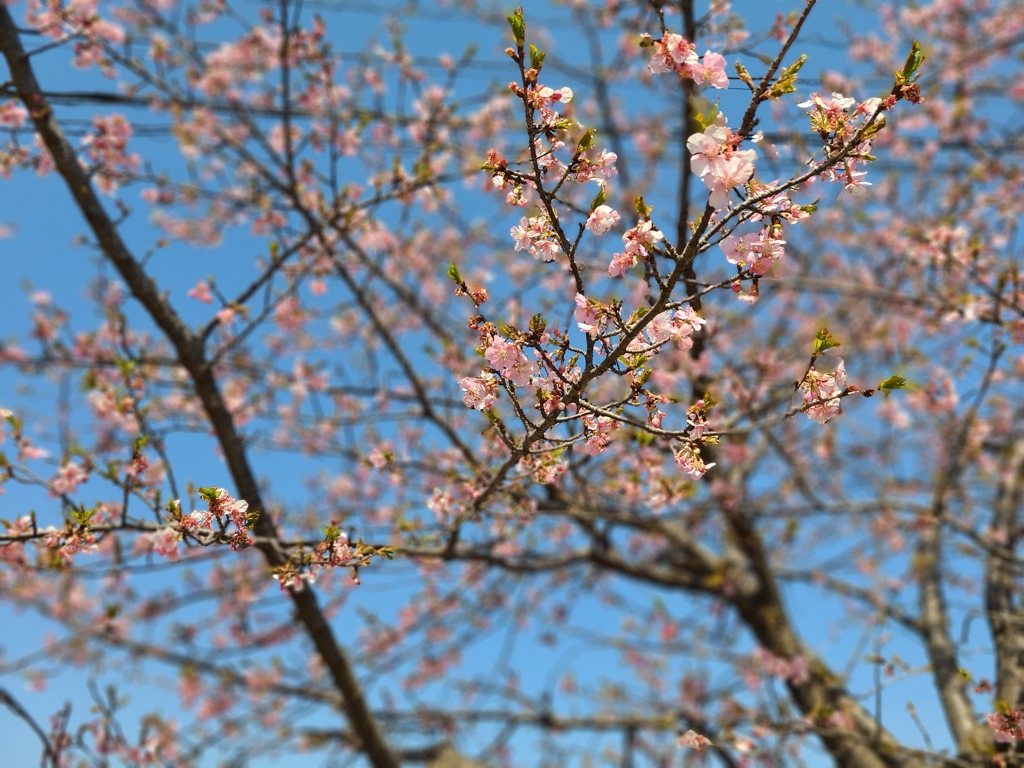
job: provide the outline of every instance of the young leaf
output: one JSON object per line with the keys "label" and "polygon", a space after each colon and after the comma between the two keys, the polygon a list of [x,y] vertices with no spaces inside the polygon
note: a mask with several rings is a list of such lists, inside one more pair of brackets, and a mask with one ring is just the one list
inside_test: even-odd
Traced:
{"label": "young leaf", "polygon": [[512,15],[508,16],[507,19],[510,24],[516,44],[521,47],[525,40],[525,24],[522,5],[514,11]]}
{"label": "young leaf", "polygon": [[588,129],[580,139],[577,145],[577,154],[581,153],[592,147],[594,142],[594,138],[596,134],[596,129]]}
{"label": "young leaf", "polygon": [[461,286],[463,282],[464,282],[458,269],[454,262],[450,262],[447,272],[448,277],[455,283]]}
{"label": "young leaf", "polygon": [[893,391],[907,388],[907,381],[903,378],[895,375],[890,377],[878,384],[877,389],[882,392],[886,397]]}
{"label": "young leaf", "polygon": [[817,334],[814,343],[813,353],[815,357],[823,353],[832,348],[842,346],[832,335],[827,328],[822,328]]}
{"label": "young leaf", "polygon": [[786,94],[795,92],[795,83],[797,74],[807,60],[807,55],[801,55],[795,63],[784,69],[774,84],[767,92],[766,98],[772,100],[777,99]]}
{"label": "young leaf", "polygon": [[741,81],[748,86],[751,91],[754,91],[756,86],[748,70],[738,61],[734,65],[738,76]]}
{"label": "young leaf", "polygon": [[539,72],[542,68],[546,53],[537,49],[535,45],[531,44],[529,47],[530,51],[531,68]]}
{"label": "young leaf", "polygon": [[908,82],[914,75],[925,58],[921,51],[920,42],[915,40],[912,45],[911,53],[909,53],[902,71],[895,73],[897,80],[902,84]]}

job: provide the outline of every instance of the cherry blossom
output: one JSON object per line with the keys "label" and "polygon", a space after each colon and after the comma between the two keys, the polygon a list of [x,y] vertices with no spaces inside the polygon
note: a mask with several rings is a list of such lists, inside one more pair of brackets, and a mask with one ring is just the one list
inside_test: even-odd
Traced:
{"label": "cherry blossom", "polygon": [[807,416],[820,424],[824,424],[839,413],[841,409],[841,402],[838,396],[845,390],[847,378],[843,359],[839,359],[834,374],[820,373],[813,367],[808,371],[800,385],[800,390],[804,392],[803,399],[806,405],[803,409]]}
{"label": "cherry blossom", "polygon": [[488,411],[496,400],[498,395],[498,382],[497,377],[490,373],[485,372],[478,377],[467,377],[460,380],[459,385],[463,392],[462,400],[467,407],[482,411]]}
{"label": "cherry blossom", "polygon": [[620,217],[619,213],[607,205],[600,205],[593,210],[587,220],[586,227],[596,235],[601,236],[613,228],[618,221]]}
{"label": "cherry blossom", "polygon": [[84,483],[88,478],[88,474],[82,466],[75,462],[69,462],[61,466],[58,472],[50,482],[51,490],[51,494],[55,496],[60,495],[66,495],[74,493],[80,484]]}
{"label": "cherry blossom", "polygon": [[691,729],[679,735],[678,742],[678,746],[683,747],[683,746],[691,748],[697,751],[701,751],[709,746],[713,746],[712,742],[706,737],[698,733]]}
{"label": "cherry blossom", "polygon": [[986,715],[986,720],[989,726],[993,731],[997,742],[1006,743],[1013,743],[1024,738],[1024,712],[1017,710],[1010,710],[1006,712],[990,713]]}
{"label": "cherry blossom", "polygon": [[726,126],[717,124],[707,127],[703,133],[690,135],[686,145],[691,154],[691,167],[710,191],[709,204],[716,208],[724,207],[728,202],[730,192],[750,180],[754,172],[755,150],[739,150],[734,147],[736,138]]}

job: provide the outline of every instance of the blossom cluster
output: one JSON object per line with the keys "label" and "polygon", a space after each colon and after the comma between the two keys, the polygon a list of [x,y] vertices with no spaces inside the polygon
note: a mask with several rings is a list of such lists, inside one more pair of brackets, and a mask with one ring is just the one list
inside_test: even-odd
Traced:
{"label": "blossom cluster", "polygon": [[565,105],[572,101],[574,95],[571,89],[567,87],[563,87],[556,90],[549,87],[536,84],[530,86],[524,91],[514,83],[510,83],[510,90],[517,93],[524,93],[529,106],[538,111],[540,115],[539,124],[546,128],[556,127],[557,121],[562,117],[556,106]]}
{"label": "blossom cluster", "polygon": [[224,488],[199,488],[201,499],[207,502],[208,508],[194,511],[183,515],[178,499],[169,503],[168,508],[172,519],[172,523],[141,539],[141,546],[148,545],[150,550],[173,561],[178,560],[178,543],[186,537],[190,537],[202,543],[211,542],[219,538],[229,525],[234,527],[228,539],[232,549],[237,550],[253,545],[251,527],[256,515],[248,511],[248,502],[233,498]]}
{"label": "blossom cluster", "polygon": [[803,398],[805,405],[803,409],[808,416],[820,424],[824,424],[840,412],[841,406],[839,395],[845,390],[847,378],[843,360],[839,359],[835,372],[831,374],[822,373],[811,367],[800,384],[800,390],[804,393]]}
{"label": "blossom cluster", "polygon": [[713,746],[713,743],[705,736],[691,729],[685,732],[680,734],[677,742],[680,747],[688,747],[697,751],[701,751],[709,746]]}
{"label": "blossom cluster", "polygon": [[523,387],[530,385],[543,387],[545,379],[540,373],[540,366],[533,360],[529,359],[523,349],[523,339],[513,340],[506,338],[496,331],[492,325],[484,324],[481,328],[481,345],[478,350],[487,361],[491,369],[475,377],[465,377],[459,382],[464,404],[468,407],[482,411],[488,411],[497,399],[502,380],[516,386]]}
{"label": "blossom cluster", "polygon": [[613,176],[616,172],[615,164],[619,155],[606,149],[599,150],[592,148],[579,155],[570,171],[571,179],[577,183],[584,183],[590,181],[596,181],[602,184]]}
{"label": "blossom cluster", "polygon": [[113,114],[108,116],[96,116],[93,120],[94,129],[83,138],[82,143],[87,155],[99,170],[96,176],[98,188],[106,194],[112,194],[116,189],[123,174],[137,170],[140,164],[139,156],[126,151],[128,142],[132,135],[132,127],[128,120],[121,114]]}
{"label": "blossom cluster", "polygon": [[614,433],[619,429],[619,422],[607,416],[588,413],[583,415],[582,419],[586,436],[584,451],[589,455],[594,456],[603,452],[608,446]]}
{"label": "blossom cluster", "polygon": [[709,203],[714,208],[724,208],[728,202],[730,192],[748,182],[753,175],[756,151],[737,149],[744,138],[732,132],[722,121],[709,126],[703,132],[691,135],[687,141],[687,147],[691,154],[691,169],[704,183],[710,192]]}
{"label": "blossom cluster", "polygon": [[1010,710],[1005,712],[991,713],[985,716],[987,723],[994,732],[995,742],[1010,743],[1024,739],[1024,712],[1017,710]]}
{"label": "blossom cluster", "polygon": [[785,240],[780,238],[781,226],[769,226],[756,233],[750,233],[737,237],[731,234],[722,241],[721,247],[728,261],[754,276],[763,276],[769,271],[774,263],[781,258],[784,253]]}
{"label": "blossom cluster", "polygon": [[686,306],[676,310],[666,310],[656,315],[645,328],[643,333],[637,336],[628,347],[628,351],[648,353],[655,352],[657,348],[669,341],[675,342],[680,350],[691,348],[693,343],[691,336],[706,324],[706,320],[698,315],[692,307]]}
{"label": "blossom cluster", "polygon": [[[103,511],[95,511],[91,513],[79,513],[75,517],[83,522],[70,522],[60,529],[48,525],[45,529],[37,529],[33,515],[25,515],[4,527],[7,536],[29,539],[38,536],[42,543],[41,563],[44,567],[65,568],[72,566],[75,555],[96,552],[98,548],[98,538],[87,523],[89,521],[98,521],[103,518]],[[0,562],[18,566],[26,566],[29,562],[26,556],[23,541],[13,541],[0,546]]]}
{"label": "blossom cluster", "polygon": [[650,253],[655,243],[664,240],[664,236],[654,225],[650,220],[642,220],[634,227],[626,231],[622,237],[624,244],[623,252],[614,254],[606,272],[611,277],[622,276],[629,269],[650,258]]}
{"label": "blossom cluster", "polygon": [[[854,98],[835,92],[828,99],[814,92],[809,99],[797,105],[808,110],[812,129],[822,137],[828,154],[840,152],[844,146],[860,136],[857,146],[839,163],[831,164],[821,173],[821,180],[844,184],[844,190],[855,196],[862,194],[870,183],[863,180],[867,172],[859,169],[866,163],[872,161],[870,139],[884,123],[876,114],[892,105],[877,98],[871,98],[859,104]],[[870,123],[870,128],[863,130]]]}
{"label": "blossom cluster", "polygon": [[[459,381],[465,406],[501,417],[492,411],[504,388],[522,418],[520,388],[531,387],[545,416],[569,410],[564,422],[576,420],[583,427],[570,441],[581,440],[583,451],[594,456],[605,451],[622,425],[632,420],[623,410],[631,405],[647,410],[646,428],[659,432],[666,417],[662,407],[673,399],[646,387],[652,372],[646,363],[671,340],[680,349],[693,348],[693,337],[706,323],[692,307],[676,304],[652,317],[639,308],[626,317],[621,299],[604,302],[589,296],[576,261],[578,239],[567,235],[557,207],[564,184],[597,180],[599,188],[582,228],[599,238],[616,228],[623,217],[606,200],[606,184],[613,169],[614,154],[594,149],[594,131],[583,132],[568,163],[557,158],[569,140],[573,121],[560,111],[574,96],[568,88],[553,89],[537,82],[545,54],[530,46],[529,67],[518,17],[510,17],[517,46],[506,50],[521,67],[522,83],[508,86],[525,105],[529,126],[529,158],[523,171],[513,170],[505,156],[491,148],[485,166],[495,188],[510,189],[508,203],[522,207],[535,192],[539,210],[509,229],[516,248],[544,261],[567,261],[576,279],[574,321],[587,338],[585,350],[572,348],[563,332],[498,331],[481,317],[474,317],[469,325],[482,332],[477,351],[487,360],[489,368]],[[761,137],[731,130],[724,115],[711,113],[710,124],[700,117],[702,130],[687,137],[691,169],[707,188],[709,212],[721,233],[720,247],[739,275],[730,285],[743,301],[757,301],[759,281],[785,253],[784,224],[804,220],[814,209],[792,203],[788,185],[754,181],[757,151],[743,144]],[[856,152],[844,145],[828,171],[852,187],[862,182],[858,163],[871,159],[867,154],[880,101],[857,104],[836,94],[830,102],[815,95],[811,102],[814,127],[838,150],[844,140],[857,139]],[[699,58],[694,45],[679,35],[665,32],[658,41],[646,36],[641,45],[654,49],[648,68],[654,75],[671,71],[699,85],[727,88],[724,57],[709,51]],[[592,356],[621,355],[615,369],[631,386],[630,396],[608,407],[589,402],[581,389],[567,406],[566,396],[574,385],[560,362],[572,352],[571,368],[584,352],[590,365]],[[650,207],[636,197],[637,223],[622,234],[623,248],[613,254],[605,272],[610,278],[621,277],[643,262],[657,268],[655,257],[666,238],[650,218]],[[700,449],[718,439],[707,422],[711,398],[688,408],[686,430],[672,433],[675,464],[693,478],[701,478],[714,463],[706,463]],[[834,373],[820,373],[812,365],[800,384],[806,415],[822,424],[840,412],[840,399],[847,386],[842,360]],[[767,99],[789,92],[800,62],[784,72]],[[523,469],[537,476],[558,476],[558,470],[547,463],[524,460]],[[728,210],[733,191],[749,202],[734,224],[725,226],[737,213]],[[762,222],[760,231],[744,234],[736,231],[736,223]],[[623,352],[615,343],[624,336],[630,339]],[[456,280],[461,296],[468,292],[462,279]],[[749,293],[742,285],[751,280]]]}
{"label": "blossom cluster", "polygon": [[523,352],[521,345],[503,338],[495,333],[483,354],[493,369],[498,370],[503,378],[520,386],[526,386],[538,371],[538,367],[536,363],[527,359]]}
{"label": "blossom cluster", "polygon": [[714,463],[706,464],[702,458],[699,446],[693,443],[688,443],[674,452],[675,463],[685,472],[695,479],[703,477],[707,470],[715,465]]}
{"label": "blossom cluster", "polygon": [[697,56],[695,46],[680,35],[666,32],[660,40],[653,40],[647,35],[641,44],[654,48],[654,53],[648,65],[649,72],[659,74],[671,71],[679,74],[680,78],[693,80],[697,85],[709,85],[717,89],[728,89],[728,77],[725,70],[726,60],[721,54],[707,51],[702,58]]}
{"label": "blossom cluster", "polygon": [[313,585],[320,574],[332,568],[348,566],[352,563],[353,555],[347,534],[332,525],[324,528],[325,538],[315,546],[311,556],[304,556],[293,562],[275,569],[273,576],[282,590],[291,589],[302,591],[307,584]]}
{"label": "blossom cluster", "polygon": [[51,554],[50,566],[63,567],[70,566],[75,555],[84,552],[95,552],[97,548],[97,539],[95,535],[87,526],[79,525],[77,526],[69,526],[59,531],[51,527],[43,539],[44,544]]}
{"label": "blossom cluster", "polygon": [[568,466],[564,458],[551,452],[545,452],[538,454],[531,454],[523,457],[520,461],[518,467],[521,471],[530,474],[537,483],[546,485],[557,483],[562,476],[568,471]]}
{"label": "blossom cluster", "polygon": [[484,412],[488,411],[497,399],[500,383],[497,376],[489,372],[482,372],[478,377],[466,377],[460,380],[459,385],[463,393],[462,398],[465,405],[470,408]]}
{"label": "blossom cluster", "polygon": [[98,12],[98,0],[79,0],[73,3],[41,2],[31,2],[27,4],[25,17],[28,24],[42,34],[57,40],[74,39],[74,65],[79,68],[86,68],[98,64],[106,75],[113,76],[111,63],[104,53],[103,46],[107,44],[122,45],[127,37],[121,25],[103,19]]}
{"label": "blossom cluster", "polygon": [[547,262],[554,261],[561,251],[557,236],[547,216],[543,214],[534,217],[523,217],[517,226],[511,228],[510,233],[514,241],[516,251],[525,250],[535,258]]}
{"label": "blossom cluster", "polygon": [[764,674],[796,684],[804,683],[809,678],[809,668],[807,660],[803,656],[797,655],[788,659],[778,656],[763,648],[758,648],[755,652],[754,657],[755,661]]}
{"label": "blossom cluster", "polygon": [[577,293],[574,300],[576,305],[574,316],[580,330],[587,335],[594,337],[599,336],[607,324],[608,320],[616,315],[611,309],[592,299],[588,299],[583,293]]}

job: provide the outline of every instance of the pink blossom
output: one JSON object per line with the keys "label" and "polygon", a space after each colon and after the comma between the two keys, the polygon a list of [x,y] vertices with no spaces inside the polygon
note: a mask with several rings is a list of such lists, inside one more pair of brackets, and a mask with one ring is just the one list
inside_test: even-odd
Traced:
{"label": "pink blossom", "polygon": [[529,384],[533,376],[537,374],[538,370],[538,365],[534,362],[527,359],[520,349],[516,358],[512,363],[502,370],[503,377],[519,386],[525,386]]}
{"label": "pink blossom", "polygon": [[756,154],[753,150],[746,150],[721,159],[714,172],[703,177],[703,181],[711,193],[709,197],[709,204],[716,208],[724,207],[728,201],[730,191],[741,186],[752,177],[754,168],[753,161]]}
{"label": "pink blossom", "polygon": [[758,233],[749,233],[738,238],[732,235],[722,240],[721,247],[729,262],[745,268],[750,274],[762,276],[768,272],[772,266],[783,254],[785,241],[775,235],[778,228],[769,226]]}
{"label": "pink blossom", "polygon": [[533,256],[547,262],[553,261],[561,251],[560,247],[550,226],[547,217],[542,215],[537,217],[521,218],[519,225],[511,228],[510,234],[516,243],[515,251],[526,250]]}
{"label": "pink blossom", "polygon": [[553,239],[538,240],[531,249],[531,253],[537,258],[545,262],[550,262],[554,260],[561,251],[559,244]]}
{"label": "pink blossom", "polygon": [[88,478],[88,473],[78,464],[74,462],[69,462],[60,467],[58,472],[50,482],[51,487],[50,496],[57,496],[69,494],[74,492],[80,484],[84,483]]}
{"label": "pink blossom", "polygon": [[604,234],[612,228],[619,221],[620,217],[619,213],[607,205],[600,205],[592,211],[586,223],[586,228],[592,231],[595,235],[600,236]]}
{"label": "pink blossom", "polygon": [[547,105],[556,102],[566,104],[572,101],[574,93],[569,87],[563,87],[557,90],[547,87],[541,87],[535,91],[536,97],[539,102],[536,106]]}
{"label": "pink blossom", "polygon": [[584,446],[584,451],[589,455],[594,456],[600,454],[608,447],[612,436],[619,428],[619,423],[609,417],[588,413],[583,416],[583,422],[587,436]]}
{"label": "pink blossom", "polygon": [[221,519],[230,519],[238,528],[246,527],[248,523],[247,518],[248,502],[234,498],[223,488],[216,488],[212,498],[208,498],[210,512]]}
{"label": "pink blossom", "polygon": [[178,548],[178,543],[181,539],[181,535],[175,528],[168,526],[157,531],[151,534],[151,550],[156,553],[165,557],[174,562],[178,561],[179,557]]}
{"label": "pink blossom", "polygon": [[500,370],[507,366],[519,353],[518,347],[513,343],[508,341],[497,335],[492,337],[489,345],[485,351],[484,355],[493,369]]}
{"label": "pink blossom", "polygon": [[595,336],[599,335],[605,324],[605,320],[597,311],[600,305],[587,299],[585,295],[577,293],[575,297],[576,308],[574,316],[581,331],[591,336]]}
{"label": "pink blossom", "polygon": [[680,35],[673,33],[666,33],[661,40],[653,42],[654,54],[648,65],[649,71],[655,75],[669,71],[683,72],[686,65],[691,65],[697,62],[695,47]]}
{"label": "pink blossom", "polygon": [[697,751],[701,751],[707,747],[714,745],[708,738],[691,729],[679,735],[678,742],[678,746],[683,747],[689,747]]}
{"label": "pink blossom", "polygon": [[986,715],[986,721],[995,733],[995,742],[1010,743],[1024,739],[1024,712],[1017,710],[1011,710],[1004,713],[991,713]]}
{"label": "pink blossom", "polygon": [[478,377],[467,377],[460,380],[459,385],[463,392],[463,402],[467,407],[482,411],[488,411],[497,399],[498,385],[497,377],[488,372],[484,372]]}
{"label": "pink blossom", "polygon": [[675,463],[688,474],[695,479],[701,478],[709,468],[714,467],[716,463],[705,464],[700,454],[699,446],[688,443],[674,453]]}
{"label": "pink blossom", "polygon": [[508,379],[520,385],[528,384],[530,379],[537,371],[536,364],[528,361],[519,346],[496,335],[494,335],[485,353],[485,357],[494,369],[499,370],[504,378]]}
{"label": "pink blossom", "polygon": [[616,173],[614,165],[618,158],[617,154],[604,149],[596,159],[591,158],[589,151],[585,156],[581,157],[575,173],[575,181],[580,184],[592,180],[606,180]]}
{"label": "pink blossom", "polygon": [[832,92],[832,99],[825,99],[815,91],[808,100],[797,104],[800,109],[809,109],[814,113],[821,115],[832,125],[832,131],[846,115],[849,109],[856,104],[856,99],[847,97],[840,93]]}
{"label": "pink blossom", "polygon": [[608,269],[608,275],[612,277],[623,275],[625,271],[637,265],[640,261],[645,260],[649,257],[649,250],[655,243],[664,239],[664,235],[658,230],[650,220],[642,220],[634,227],[624,233],[622,237],[624,244],[624,252],[614,254]]}
{"label": "pink blossom", "polygon": [[130,122],[121,114],[112,114],[108,116],[97,116],[93,118],[94,131],[87,134],[82,141],[82,145],[86,148],[88,157],[92,160],[98,170],[96,177],[96,184],[103,193],[109,194],[115,191],[124,173],[136,170],[140,163],[139,155],[126,153],[127,146],[133,132]]}
{"label": "pink blossom", "polygon": [[688,68],[690,75],[697,84],[706,84],[718,89],[728,89],[729,81],[726,72],[726,60],[721,54],[707,51],[700,64],[693,63]]}
{"label": "pink blossom", "polygon": [[755,150],[738,150],[733,147],[736,139],[724,125],[711,125],[703,133],[691,135],[687,142],[687,147],[691,153],[691,168],[704,182],[711,193],[709,203],[716,208],[724,207],[728,203],[729,192],[750,180],[754,171]]}
{"label": "pink blossom", "polygon": [[187,295],[191,298],[207,304],[212,302],[213,297],[208,284],[205,280],[200,280],[193,288],[188,291]]}
{"label": "pink blossom", "polygon": [[25,124],[28,114],[26,109],[16,100],[9,100],[0,105],[0,126],[11,128],[19,128]]}
{"label": "pink blossom", "polygon": [[657,345],[669,340],[676,341],[679,349],[688,349],[693,345],[691,334],[699,330],[706,324],[706,320],[698,315],[691,307],[687,306],[683,309],[663,312],[654,317],[646,329],[647,336],[652,344]]}
{"label": "pink blossom", "polygon": [[844,360],[840,359],[834,374],[824,374],[819,372],[812,367],[799,386],[804,393],[804,401],[807,405],[803,410],[810,418],[820,424],[824,424],[841,411],[841,404],[839,396],[845,389],[847,378],[844,365]]}
{"label": "pink blossom", "polygon": [[755,653],[755,658],[765,673],[771,676],[797,684],[804,682],[808,679],[809,671],[808,663],[803,656],[795,655],[788,659],[778,656],[763,648],[759,648]]}
{"label": "pink blossom", "polygon": [[278,303],[273,313],[274,319],[279,328],[288,333],[295,333],[301,329],[306,321],[307,315],[297,298],[293,296],[289,296]]}
{"label": "pink blossom", "polygon": [[638,261],[637,254],[628,252],[624,253],[615,253],[612,260],[608,266],[607,273],[609,277],[615,277],[624,275],[627,270],[637,265]]}

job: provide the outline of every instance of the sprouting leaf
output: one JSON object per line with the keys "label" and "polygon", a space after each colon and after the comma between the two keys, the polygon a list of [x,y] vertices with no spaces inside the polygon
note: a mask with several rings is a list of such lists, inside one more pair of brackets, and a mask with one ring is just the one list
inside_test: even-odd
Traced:
{"label": "sprouting leaf", "polygon": [[794,64],[784,69],[773,85],[766,94],[766,98],[772,100],[777,99],[786,94],[793,93],[796,89],[796,78],[799,71],[807,60],[807,55],[801,55]]}
{"label": "sprouting leaf", "polygon": [[458,269],[454,262],[450,262],[447,272],[449,278],[458,285],[460,285],[464,282]]}
{"label": "sprouting leaf", "polygon": [[734,65],[738,76],[741,81],[748,86],[751,91],[754,91],[756,87],[748,70],[738,61]]}
{"label": "sprouting leaf", "polygon": [[912,44],[911,52],[909,53],[902,71],[895,73],[897,80],[901,85],[911,81],[921,64],[925,58],[922,52],[919,41],[915,40]]}
{"label": "sprouting leaf", "polygon": [[596,133],[596,129],[588,129],[583,135],[579,141],[576,150],[577,154],[581,153],[592,147]]}
{"label": "sprouting leaf", "polygon": [[91,522],[96,512],[95,509],[86,510],[83,506],[82,508],[73,510],[72,513],[72,517],[77,525],[88,526]]}
{"label": "sprouting leaf", "polygon": [[703,400],[705,409],[709,410],[717,405],[718,401],[714,398],[710,390],[706,390],[703,396],[701,399]]}
{"label": "sprouting leaf", "polygon": [[813,353],[815,357],[825,352],[829,349],[841,346],[840,342],[838,342],[826,328],[822,328],[817,334],[814,343]]}
{"label": "sprouting leaf", "polygon": [[540,51],[535,46],[531,44],[530,49],[531,68],[539,72],[543,65],[544,60],[546,56],[546,52]]}
{"label": "sprouting leaf", "polygon": [[510,24],[515,42],[518,46],[522,46],[525,40],[525,24],[522,5],[506,18]]}
{"label": "sprouting leaf", "polygon": [[891,391],[904,389],[907,387],[907,383],[904,378],[894,375],[881,382],[876,388],[883,393],[887,398]]}

